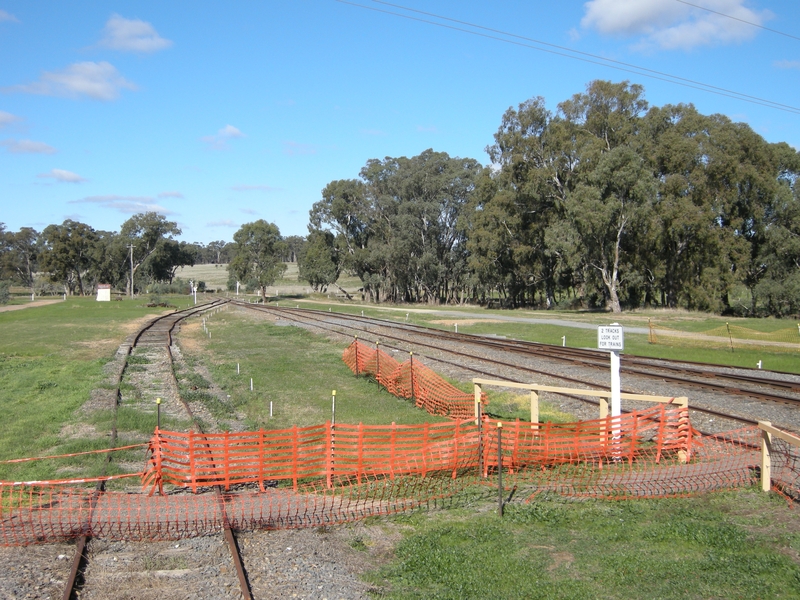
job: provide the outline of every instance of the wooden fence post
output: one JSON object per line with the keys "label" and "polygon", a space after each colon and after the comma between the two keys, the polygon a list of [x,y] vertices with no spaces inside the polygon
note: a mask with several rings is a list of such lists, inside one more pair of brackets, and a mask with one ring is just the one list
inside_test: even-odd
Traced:
{"label": "wooden fence post", "polygon": [[[771,453],[772,437],[769,432],[762,429],[761,434],[761,487],[762,491],[769,492],[771,488]],[[758,425],[765,425],[770,426],[772,422],[760,421]]]}
{"label": "wooden fence post", "polygon": [[535,391],[531,390],[531,429],[538,429],[539,417],[539,412],[538,395]]}

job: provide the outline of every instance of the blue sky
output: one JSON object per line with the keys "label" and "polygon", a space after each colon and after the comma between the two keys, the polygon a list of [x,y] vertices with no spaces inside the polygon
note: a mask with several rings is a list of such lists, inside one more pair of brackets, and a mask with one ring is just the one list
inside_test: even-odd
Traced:
{"label": "blue sky", "polygon": [[[704,114],[721,113],[748,124],[770,142],[785,141],[800,149],[800,4],[795,0],[601,0],[556,3],[533,0],[503,0],[495,2],[397,0],[398,4],[359,0],[349,3],[327,0],[211,2],[195,1],[148,2],[0,0],[0,220],[12,231],[28,225],[39,230],[69,218],[112,232],[134,213],[154,210],[179,223],[186,241],[230,240],[241,224],[261,218],[276,223],[284,235],[306,235],[309,210],[329,181],[355,177],[369,158],[413,156],[428,148],[488,163],[485,147],[491,143],[505,109],[542,95],[551,109],[596,79],[642,83],[650,105],[692,103]],[[613,69],[607,59],[697,82],[690,87]],[[709,92],[706,85],[794,108],[784,110]],[[574,58],[533,49],[542,46]]]}

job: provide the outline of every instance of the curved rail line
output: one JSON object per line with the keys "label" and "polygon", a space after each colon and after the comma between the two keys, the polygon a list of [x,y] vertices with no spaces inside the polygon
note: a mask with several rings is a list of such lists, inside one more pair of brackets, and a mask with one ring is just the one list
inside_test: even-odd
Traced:
{"label": "curved rail line", "polygon": [[[173,332],[180,322],[198,314],[207,312],[227,303],[229,301],[220,299],[154,318],[137,332],[127,350],[125,365],[120,370],[117,377],[114,423],[112,430],[111,447],[115,447],[117,438],[116,417],[116,409],[120,400],[120,387],[127,365],[127,360],[135,347],[142,346],[165,346],[171,362],[174,358],[171,349]],[[76,549],[69,576],[64,589],[63,600],[70,600],[78,597],[80,589],[84,582],[84,574],[88,561],[86,549],[89,538],[86,534],[77,539]],[[243,598],[248,600],[252,598],[250,587],[236,540],[227,518],[224,518],[223,534],[234,564]],[[196,429],[202,434],[202,428],[185,400],[179,398]],[[105,482],[101,481],[96,486],[91,502],[96,502],[105,489]],[[223,515],[225,515],[225,501],[222,491],[219,487],[214,487]],[[106,461],[106,466],[111,459],[109,454]]]}
{"label": "curved rail line", "polygon": [[[409,324],[342,313],[333,313],[315,310],[257,305],[239,302],[234,304],[250,309],[273,312],[288,320],[310,323],[315,327],[345,336],[351,337],[355,334],[368,332],[367,326],[378,326],[404,330],[423,336],[431,342],[415,341],[413,345],[448,353],[462,358],[475,359],[475,354],[445,347],[435,342],[442,341],[470,345],[492,350],[509,352],[529,357],[540,357],[588,367],[608,369],[608,362],[603,352],[583,349],[568,349],[558,346],[513,340],[496,340],[468,334],[456,333]],[[628,368],[625,372],[651,378],[726,394],[746,396],[765,401],[794,405],[800,404],[799,398],[737,388],[720,384],[673,376],[665,376],[663,372]],[[593,388],[597,387],[596,383],[515,364],[515,370],[536,375],[542,375]],[[751,425],[757,424],[756,420],[703,407],[693,406],[690,410]],[[511,381],[508,377],[428,355],[431,360],[468,370],[481,375]],[[381,332],[380,338],[408,344],[408,339]],[[481,362],[504,367],[510,366],[505,362],[481,356]],[[744,376],[750,381],[755,380],[766,385],[776,382],[770,379]],[[669,366],[673,369],[685,369],[693,363],[679,362]],[[641,357],[629,357],[634,364],[648,364],[648,360]],[[727,379],[739,380],[736,374],[723,374]],[[406,348],[393,347],[381,341],[382,345],[402,351]],[[720,377],[719,373],[709,372],[708,377]],[[594,404],[591,400],[576,398],[583,402]],[[329,323],[333,317],[340,323],[335,324]],[[346,333],[340,330],[345,329],[355,333]],[[790,390],[796,384],[789,382]]]}

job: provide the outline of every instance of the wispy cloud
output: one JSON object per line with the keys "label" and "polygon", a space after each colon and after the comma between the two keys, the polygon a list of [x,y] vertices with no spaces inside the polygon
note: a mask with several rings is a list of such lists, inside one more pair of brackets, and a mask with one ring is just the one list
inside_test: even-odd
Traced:
{"label": "wispy cloud", "polygon": [[254,209],[248,208],[244,208],[240,210],[242,211],[240,212],[250,215],[256,215],[260,213]]}
{"label": "wispy cloud", "polygon": [[136,90],[136,86],[122,77],[114,66],[107,62],[79,62],[68,66],[64,70],[44,72],[38,81],[4,88],[5,91],[74,98],[87,97],[98,100],[109,101],[118,98],[122,89]]}
{"label": "wispy cloud", "polygon": [[102,195],[98,196],[90,196],[75,200],[70,201],[70,203],[90,203],[113,209],[125,214],[134,214],[142,212],[156,212],[163,215],[172,215],[176,213],[157,204],[154,198],[150,197],[111,195]]}
{"label": "wispy cloud", "polygon": [[97,45],[114,50],[147,53],[154,52],[168,48],[173,45],[172,41],[161,37],[150,23],[137,19],[127,19],[115,13],[107,21],[104,30],[104,36]]}
{"label": "wispy cloud", "polygon": [[229,228],[237,227],[237,224],[231,220],[227,219],[223,220],[211,221],[207,223],[207,226],[212,227],[231,227]]}
{"label": "wispy cloud", "polygon": [[[602,34],[623,37],[640,37],[635,47],[642,50],[657,48],[669,50],[680,49],[687,50],[697,47],[737,43],[751,39],[757,34],[757,29],[741,21],[747,21],[760,25],[773,16],[769,11],[756,11],[744,6],[746,0],[718,0],[713,3],[714,13],[671,0],[591,0],[584,4],[585,14],[581,22],[582,28],[595,30]],[[736,18],[728,18],[722,14]]]}
{"label": "wispy cloud", "polygon": [[21,118],[17,116],[10,113],[4,111],[0,111],[0,128],[15,122],[21,120]]}
{"label": "wispy cloud", "polygon": [[260,184],[251,185],[241,184],[231,186],[232,191],[277,191],[280,189],[268,185]]}
{"label": "wispy cloud", "polygon": [[229,124],[222,128],[214,135],[201,137],[203,138],[200,139],[214,149],[227,149],[229,140],[245,137],[247,136],[237,128]]}
{"label": "wispy cloud", "polygon": [[166,191],[158,194],[158,198],[174,198],[183,199],[184,197],[183,193],[176,191]]}
{"label": "wispy cloud", "polygon": [[781,69],[800,69],[800,60],[780,60],[772,62],[774,67]]}
{"label": "wispy cloud", "polygon": [[0,22],[15,22],[19,23],[20,21],[13,15],[4,10],[0,10]]}
{"label": "wispy cloud", "polygon": [[0,141],[0,145],[5,146],[8,152],[18,154],[24,153],[47,154],[54,154],[58,151],[53,147],[43,142],[34,141],[25,139],[16,140],[14,139],[8,139]]}
{"label": "wispy cloud", "polygon": [[317,153],[317,149],[316,146],[309,144],[305,144],[292,141],[284,141],[283,143],[284,153],[288,155],[312,155]]}
{"label": "wispy cloud", "polygon": [[65,170],[53,168],[50,172],[37,174],[37,177],[42,178],[50,178],[60,182],[71,183],[81,183],[88,180],[75,173]]}

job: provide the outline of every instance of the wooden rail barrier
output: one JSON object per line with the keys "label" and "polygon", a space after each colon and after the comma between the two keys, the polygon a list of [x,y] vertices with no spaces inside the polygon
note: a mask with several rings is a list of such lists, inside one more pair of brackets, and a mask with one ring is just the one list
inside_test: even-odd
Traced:
{"label": "wooden rail barrier", "polygon": [[[800,477],[798,473],[798,463],[800,459],[797,452],[790,449],[800,449],[800,437],[781,430],[775,427],[769,421],[758,421],[758,427],[761,433],[761,459],[760,472],[761,490],[767,492],[771,490],[775,479],[782,483],[784,488],[793,495],[798,495],[798,481]],[[777,457],[775,445],[775,440],[780,440],[789,445],[789,449],[782,453],[781,468],[781,474],[773,467]]]}
{"label": "wooden rail barrier", "polygon": [[[560,394],[596,397],[600,399],[600,410],[599,415],[600,419],[605,419],[608,415],[608,403],[607,399],[611,397],[611,392],[602,390],[591,390],[533,384],[474,378],[473,381],[475,393],[475,408],[474,412],[476,419],[479,413],[478,404],[484,396],[482,386],[487,385],[510,388],[531,390],[531,423],[535,424],[539,422],[539,392],[551,392]],[[666,404],[674,404],[684,409],[688,409],[688,397],[672,397],[626,393],[621,393],[619,398],[628,400],[661,403]]]}

